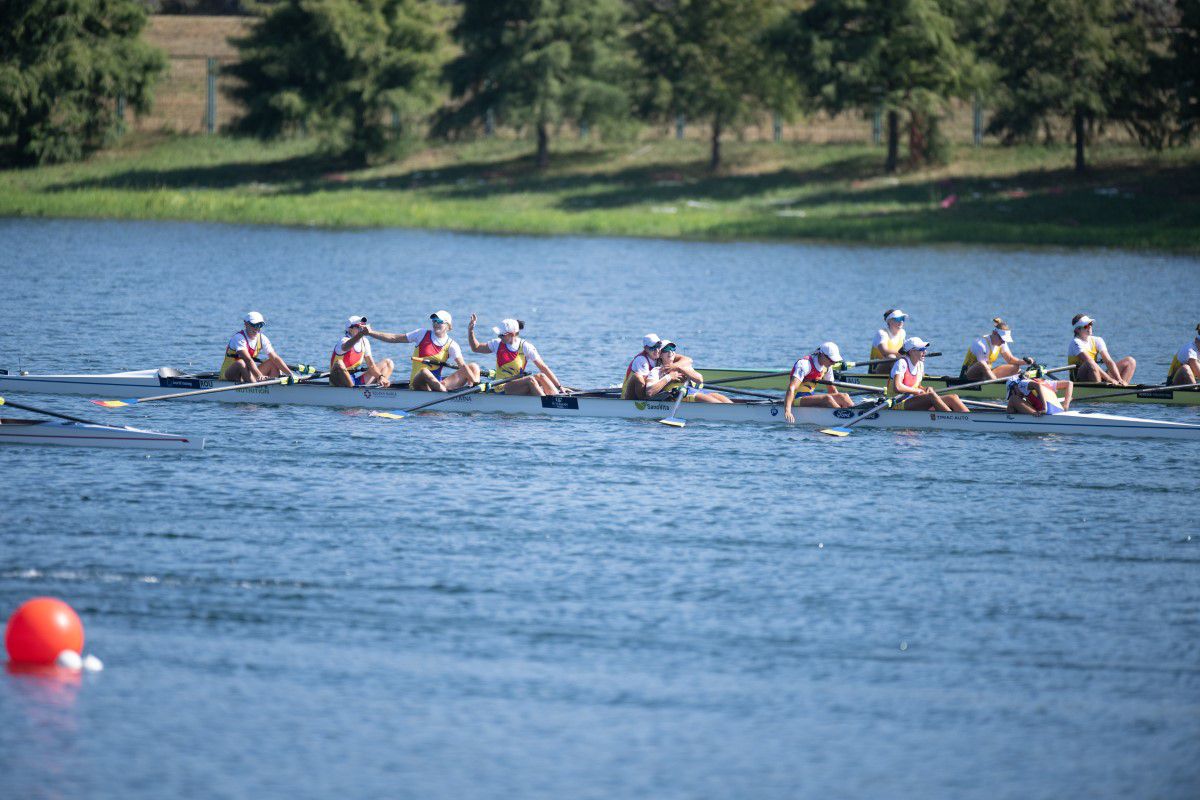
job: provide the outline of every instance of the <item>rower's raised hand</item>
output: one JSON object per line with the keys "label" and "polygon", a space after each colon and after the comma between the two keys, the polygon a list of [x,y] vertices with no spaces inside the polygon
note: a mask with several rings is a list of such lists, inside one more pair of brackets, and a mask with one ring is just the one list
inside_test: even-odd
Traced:
{"label": "rower's raised hand", "polygon": [[472,329],[476,326],[477,320],[477,316],[474,312],[470,316],[469,324],[468,328]]}

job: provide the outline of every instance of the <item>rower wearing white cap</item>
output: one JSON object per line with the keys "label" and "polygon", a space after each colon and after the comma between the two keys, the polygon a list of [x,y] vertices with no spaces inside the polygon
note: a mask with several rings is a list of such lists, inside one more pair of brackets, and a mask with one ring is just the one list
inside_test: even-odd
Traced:
{"label": "rower wearing white cap", "polygon": [[1175,385],[1188,385],[1200,382],[1200,325],[1197,325],[1194,339],[1180,348],[1173,357],[1166,382]]}
{"label": "rower wearing white cap", "polygon": [[[1023,366],[1033,364],[1033,358],[1018,358],[1013,355],[1009,346],[1013,341],[1010,326],[997,316],[992,320],[993,326],[992,332],[977,339],[968,349],[961,368],[959,378],[965,381],[989,380],[1000,377],[1007,377],[1017,374]],[[994,366],[1001,357],[1006,364]]]}
{"label": "rower wearing white cap", "polygon": [[[553,372],[545,363],[532,343],[518,336],[524,327],[524,322],[516,319],[504,319],[493,331],[498,337],[487,342],[480,342],[475,335],[476,315],[472,313],[468,328],[469,345],[474,353],[495,353],[496,359],[495,379],[509,381],[495,391],[515,395],[553,395],[565,391]],[[538,373],[530,374],[527,369],[531,365],[538,369]]]}
{"label": "rower wearing white cap", "polygon": [[661,371],[669,381],[664,390],[670,393],[685,391],[684,402],[733,403],[731,399],[720,393],[703,387],[704,376],[693,368],[693,359],[678,352],[676,343],[664,339],[659,342],[659,362]]}
{"label": "rower wearing white cap", "polygon": [[908,410],[933,410],[967,413],[969,410],[957,395],[937,395],[932,388],[920,386],[925,373],[924,360],[929,343],[917,337],[909,337],[901,347],[902,356],[892,366],[887,391],[888,395],[898,398],[894,406]]}
{"label": "rower wearing white cap", "polygon": [[380,362],[374,361],[370,342],[367,338],[370,332],[366,316],[350,316],[342,338],[331,354],[329,381],[332,386],[344,387],[377,385],[384,386],[390,385],[390,378],[394,369],[394,362],[390,359],[384,359]]}
{"label": "rower wearing white cap", "polygon": [[[1009,378],[1007,382],[1008,395],[1007,406],[1008,413],[1020,413],[1033,415],[1056,414],[1068,410],[1072,399],[1073,385],[1070,380],[1046,380],[1032,370],[1023,375],[1019,374]],[[1059,398],[1057,390],[1065,390],[1064,398]]]}
{"label": "rower wearing white cap", "polygon": [[261,332],[266,320],[258,311],[250,311],[245,315],[243,328],[234,334],[227,344],[224,360],[218,373],[224,380],[236,382],[256,382],[284,375],[292,375],[292,370],[276,352],[267,336]]}
{"label": "rower wearing white cap", "polygon": [[[452,315],[447,310],[438,310],[429,315],[430,327],[422,327],[403,333],[388,333],[369,331],[367,335],[383,342],[394,343],[411,343],[415,345],[412,355],[412,366],[409,381],[409,389],[446,392],[477,384],[480,378],[479,366],[464,360],[460,346],[449,335],[453,325]],[[456,370],[452,374],[445,373],[448,364]]]}
{"label": "rower wearing white cap", "polygon": [[793,404],[804,407],[847,408],[853,405],[853,401],[849,395],[841,392],[834,386],[827,386],[828,391],[823,396],[816,393],[817,382],[831,380],[833,366],[842,360],[838,346],[832,342],[824,342],[812,353],[800,358],[794,363],[784,401],[784,410],[785,420],[792,424],[795,420],[792,412]]}
{"label": "rower wearing white cap", "polygon": [[[870,354],[870,360],[891,359],[899,359],[900,349],[907,335],[904,326],[907,316],[905,312],[899,309],[889,309],[884,312],[883,316],[885,327],[877,331],[872,343]],[[890,363],[884,362],[870,365],[869,372],[875,374],[887,374],[890,369]]]}
{"label": "rower wearing white cap", "polygon": [[[1093,335],[1094,320],[1084,314],[1076,314],[1072,320],[1074,336],[1068,350],[1068,363],[1075,366],[1073,379],[1077,382],[1088,382],[1107,383],[1123,386],[1128,385],[1132,379],[1136,368],[1136,360],[1130,356],[1117,361],[1110,355],[1105,342],[1102,338]],[[1102,361],[1107,370],[1100,367]]]}
{"label": "rower wearing white cap", "polygon": [[629,362],[622,384],[621,398],[628,400],[645,400],[662,391],[675,378],[675,371],[670,371],[665,377],[659,361],[660,352],[663,342],[655,333],[648,333],[642,338],[643,349]]}

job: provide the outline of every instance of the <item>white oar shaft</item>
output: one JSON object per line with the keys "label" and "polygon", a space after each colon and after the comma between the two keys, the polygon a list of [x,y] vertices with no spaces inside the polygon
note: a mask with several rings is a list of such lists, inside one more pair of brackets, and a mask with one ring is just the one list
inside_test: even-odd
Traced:
{"label": "white oar shaft", "polygon": [[246,383],[236,383],[226,386],[166,394],[137,399],[135,403],[143,403],[163,400],[176,399],[242,389],[266,386],[275,384],[284,385],[309,381],[321,376],[322,372],[307,377],[291,380],[294,376],[279,377],[262,381]]}

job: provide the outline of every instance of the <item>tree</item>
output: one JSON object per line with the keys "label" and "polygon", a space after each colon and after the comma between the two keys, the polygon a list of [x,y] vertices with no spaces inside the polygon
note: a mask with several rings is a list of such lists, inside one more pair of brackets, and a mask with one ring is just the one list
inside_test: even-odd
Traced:
{"label": "tree", "polygon": [[793,12],[772,39],[819,106],[833,114],[853,109],[882,108],[887,115],[887,143],[886,172],[897,170],[900,114],[908,114],[910,151],[915,162],[927,158],[936,120],[948,98],[966,96],[978,82],[979,73],[972,48],[962,43],[955,11],[960,6],[947,0],[815,0],[807,9]]}
{"label": "tree", "polygon": [[1053,117],[1067,117],[1071,122],[1077,173],[1086,170],[1085,147],[1091,131],[1114,115],[1126,93],[1139,92],[1136,76],[1145,72],[1138,62],[1145,57],[1128,28],[1133,16],[1129,0],[1009,0],[998,16],[987,46],[988,54],[998,68],[998,92],[995,98],[996,107],[987,132],[1003,134],[1007,142],[1032,138],[1039,129],[1048,129]]}
{"label": "tree", "polygon": [[491,113],[508,124],[532,126],[537,136],[537,168],[548,167],[550,127],[568,120],[595,122],[628,112],[626,85],[629,65],[621,34],[622,0],[464,0],[461,18],[451,33],[463,52],[445,67],[454,103],[443,111],[435,125],[435,132],[445,134],[472,128]]}
{"label": "tree", "polygon": [[243,82],[232,93],[248,110],[236,123],[237,129],[266,139],[303,131],[313,132],[328,151],[362,164],[393,146],[419,122],[435,102],[441,38],[425,4],[417,0],[281,0],[258,22],[246,37],[234,40],[242,60],[229,70]]}
{"label": "tree", "polygon": [[1180,130],[1183,140],[1189,140],[1200,128],[1200,0],[1178,0],[1180,15],[1179,25],[1173,37],[1174,71],[1180,78]]}
{"label": "tree", "polygon": [[637,22],[630,36],[642,69],[641,111],[644,115],[657,118],[678,113],[710,123],[710,169],[716,171],[721,164],[720,141],[723,130],[747,118],[750,114],[769,108],[780,111],[794,104],[794,93],[775,52],[767,47],[765,37],[769,29],[781,19],[784,9],[778,0],[633,0]]}
{"label": "tree", "polygon": [[147,15],[138,0],[4,0],[0,5],[0,165],[41,164],[79,159],[107,143],[123,129],[119,113],[121,98],[139,113],[150,110],[153,86],[166,63],[163,54],[138,39]]}

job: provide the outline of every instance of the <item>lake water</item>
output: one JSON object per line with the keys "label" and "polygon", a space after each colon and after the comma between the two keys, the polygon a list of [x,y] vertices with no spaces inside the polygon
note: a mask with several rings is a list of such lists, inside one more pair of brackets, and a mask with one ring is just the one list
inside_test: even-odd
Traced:
{"label": "lake water", "polygon": [[[641,422],[427,414],[396,423],[336,409],[165,403],[108,413],[79,398],[30,396],[26,402],[209,439],[197,457],[22,447],[0,450],[0,611],[38,594],[61,596],[79,611],[106,671],[68,682],[0,672],[0,796],[16,798],[420,797],[424,798],[1195,797],[1200,793],[1200,459],[1191,443],[872,431],[835,441],[804,428],[693,423],[681,431]],[[440,307],[454,312],[461,342],[472,310],[485,328],[514,315],[565,383],[592,387],[618,381],[647,330],[675,339],[701,365],[785,365],[827,337],[861,359],[883,309],[899,305],[954,371],[968,343],[999,313],[1012,323],[1019,353],[1062,364],[1074,312],[1090,313],[1115,354],[1137,356],[1140,379],[1156,380],[1200,318],[1200,261],[1155,255],[491,237],[400,231],[337,232],[182,224],[0,220],[0,368],[78,372],[169,366],[212,370],[246,309],[263,311],[273,343],[290,360],[324,362],[348,314],[367,314],[378,329],[406,331]],[[1126,413],[1199,421],[1200,409],[1120,405]],[[404,346],[375,348],[406,360]]]}

